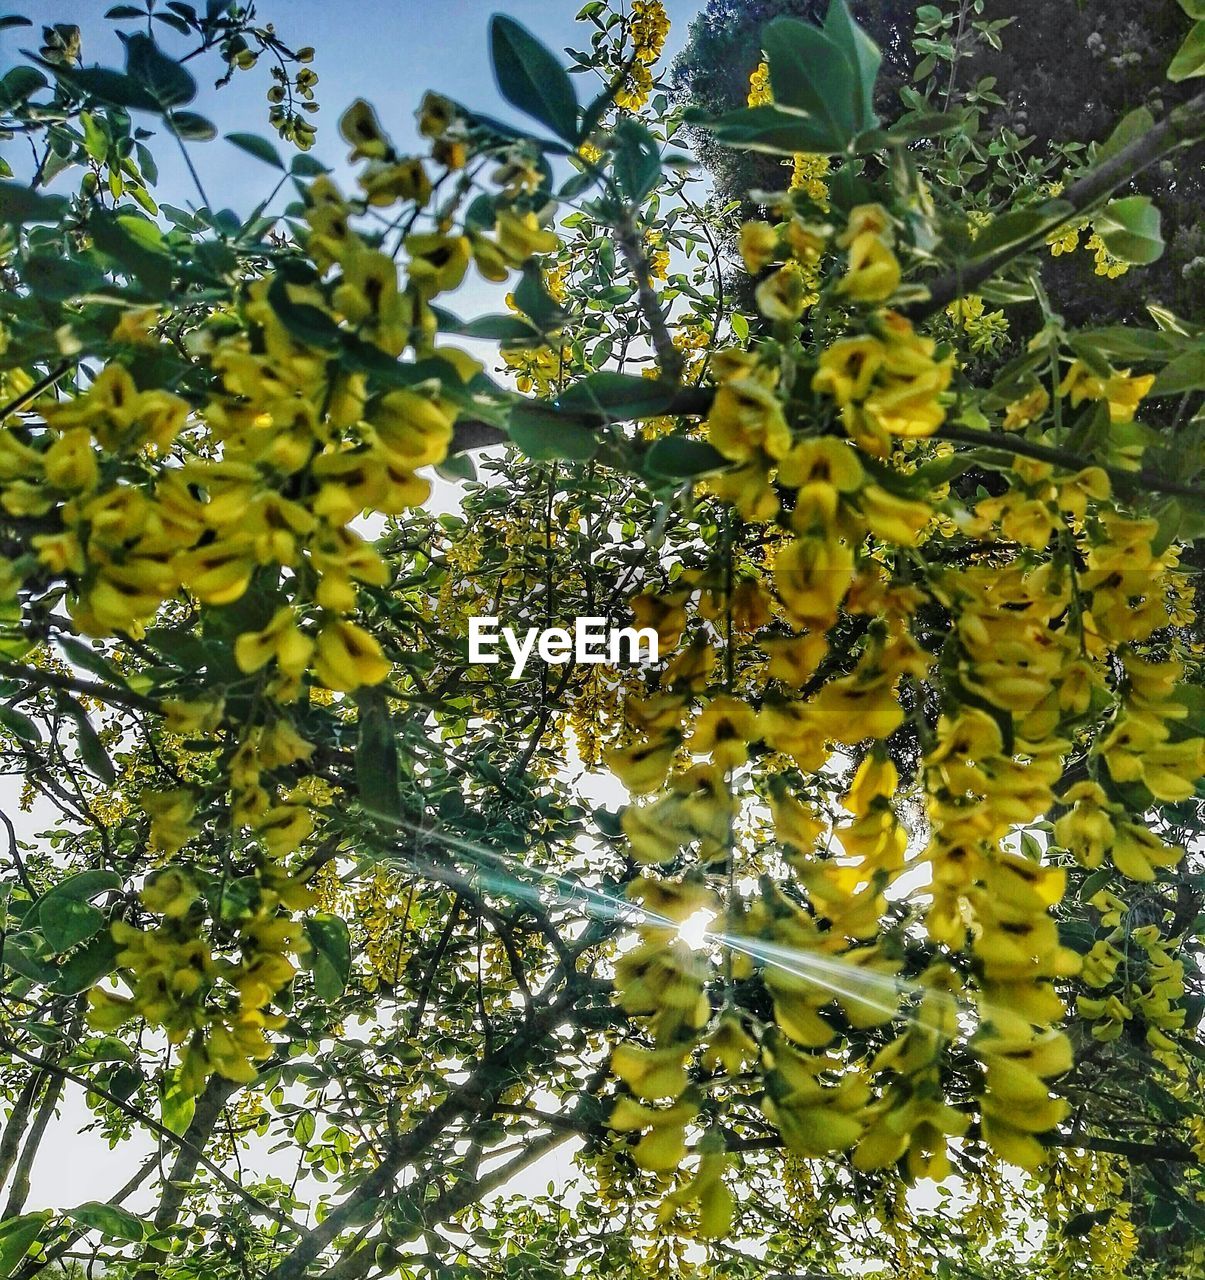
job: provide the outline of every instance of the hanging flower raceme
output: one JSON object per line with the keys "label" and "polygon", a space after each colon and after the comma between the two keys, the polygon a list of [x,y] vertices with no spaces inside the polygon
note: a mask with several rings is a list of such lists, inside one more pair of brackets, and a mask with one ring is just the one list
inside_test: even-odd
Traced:
{"label": "hanging flower raceme", "polygon": [[[707,490],[731,510],[708,569],[683,571],[672,590],[639,596],[633,611],[673,652],[643,698],[628,702],[629,735],[609,761],[633,794],[651,797],[626,809],[621,822],[633,856],[649,870],[639,884],[712,886],[723,969],[709,968],[670,931],[650,936],[618,962],[623,1004],[657,1040],[653,1051],[620,1046],[614,1069],[642,1104],[674,1097],[661,1122],[620,1102],[616,1129],[653,1129],[632,1150],[636,1163],[663,1173],[712,1142],[719,1110],[693,1092],[724,1059],[703,1046],[733,1033],[757,1050],[764,1111],[789,1149],[805,1157],[850,1150],[854,1167],[941,1178],[950,1172],[950,1143],[975,1137],[1005,1160],[1034,1171],[1048,1159],[1043,1139],[1068,1113],[1056,1083],[1072,1064],[1063,991],[1076,974],[1105,994],[1081,1003],[1099,1041],[1119,1034],[1145,1000],[1148,1045],[1178,1062],[1164,1028],[1178,1026],[1181,976],[1154,941],[1150,986],[1128,1000],[1112,989],[1119,953],[1103,939],[1084,957],[1063,943],[1057,921],[1067,879],[1061,848],[1090,869],[1109,857],[1125,876],[1149,881],[1181,856],[1138,822],[1117,787],[1140,785],[1155,802],[1181,800],[1204,770],[1200,739],[1178,727],[1186,708],[1176,697],[1182,666],[1148,657],[1144,647],[1169,619],[1174,552],[1152,553],[1155,523],[1121,516],[1106,471],[1092,465],[1067,475],[1050,463],[1014,458],[1012,487],[965,508],[925,481],[926,443],[945,423],[955,360],[889,305],[902,284],[898,223],[882,205],[856,206],[840,235],[796,216],[744,224],[739,247],[775,342],[711,354],[714,397],[703,429],[727,467],[706,479]],[[835,250],[845,259],[832,295],[846,306],[846,332],[828,341],[801,380],[785,327],[803,314],[797,271]],[[1070,401],[1107,400],[1113,420],[1126,422],[1149,385],[1122,373],[1106,380],[1074,366],[1058,393]],[[765,804],[785,873],[752,883],[738,832]],[[974,1109],[945,1096],[948,1049],[961,1041],[981,1064]],[[922,567],[910,552],[938,532],[986,549],[951,567]],[[659,969],[661,986],[689,1005],[703,980],[714,996],[693,1006],[695,1023],[667,1016],[635,978]],[[916,979],[905,979],[900,919],[923,919],[931,959]],[[838,809],[816,803],[827,771],[848,752],[859,761]],[[922,751],[915,779],[902,779],[889,745],[911,717]],[[893,807],[909,785],[924,806],[927,840],[912,847]],[[1024,428],[1050,410],[1051,396],[1040,387],[1008,408],[1010,429]],[[1063,783],[1080,733],[1089,723],[1099,729],[1085,782]],[[856,1033],[904,1023],[868,1061],[851,1055]],[[762,1006],[730,1009],[734,981],[756,978]],[[1023,833],[1060,809],[1047,851]],[[896,914],[894,886],[912,868],[908,914]],[[944,634],[918,642],[921,617],[944,616]],[[672,1216],[691,1181],[683,1181],[662,1200],[662,1217]],[[921,716],[919,696],[928,684],[937,702]],[[737,582],[757,606],[737,610]],[[673,1027],[672,1046],[657,1039],[657,1025]],[[657,865],[677,878],[651,881]]]}
{"label": "hanging flower raceme", "polygon": [[[425,500],[430,484],[418,473],[446,458],[460,404],[447,387],[470,383],[482,366],[455,347],[436,346],[433,298],[460,285],[473,261],[493,280],[558,244],[529,206],[528,184],[503,173],[492,234],[474,222],[472,238],[442,222],[432,231],[410,229],[394,247],[356,228],[364,210],[404,206],[412,228],[433,190],[424,158],[399,155],[368,104],[357,101],[340,122],[362,194],[348,197],[325,175],[305,189],[302,240],[309,261],[246,283],[232,309],[214,317],[190,342],[213,376],[209,397],[197,405],[165,392],[142,390],[123,366],[111,363],[79,394],[45,410],[46,432],[38,449],[5,432],[0,450],[0,501],[13,516],[57,520],[61,529],[30,538],[44,572],[65,578],[74,621],[87,634],[140,636],[164,605],[179,597],[207,610],[255,601],[240,613],[233,662],[253,697],[238,699],[238,720],[213,701],[177,699],[164,709],[178,732],[226,732],[220,769],[196,786],[142,793],[150,846],[162,856],[185,859],[188,846],[225,804],[258,888],[244,918],[218,921],[204,892],[195,888],[185,912],[164,909],[162,883],[147,889],[142,904],[165,918],[150,929],[118,922],[119,967],[134,995],[94,992],[94,1022],[140,1016],[183,1046],[182,1081],[194,1093],[212,1070],[237,1080],[251,1080],[281,1017],[267,1010],[292,979],[305,944],[292,912],[308,906],[310,894],[288,868],[323,821],[311,805],[308,768],[316,747],[298,730],[292,709],[309,689],[349,694],[387,680],[392,665],[363,610],[363,590],[388,585],[387,564],[354,526],[366,513],[397,514]],[[445,171],[464,167],[468,137],[452,105],[434,97],[424,104],[419,126]],[[405,378],[407,351],[449,370],[446,381]],[[373,370],[397,370],[382,388]],[[179,465],[154,466],[172,453]]]}

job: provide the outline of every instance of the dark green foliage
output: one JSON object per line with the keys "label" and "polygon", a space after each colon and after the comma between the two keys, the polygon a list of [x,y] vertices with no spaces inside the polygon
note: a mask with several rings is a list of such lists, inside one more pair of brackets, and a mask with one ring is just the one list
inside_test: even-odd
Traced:
{"label": "dark green foliage", "polygon": [[[1022,156],[1032,163],[1053,145],[1069,141],[1103,142],[1125,113],[1145,105],[1157,118],[1192,94],[1196,81],[1173,85],[1164,74],[1192,22],[1183,10],[1167,0],[1139,0],[1123,5],[1107,0],[1017,0],[1007,6],[988,0],[981,21],[1016,20],[998,32],[999,50],[964,29],[965,58],[952,69],[941,61],[929,109],[941,109],[947,87],[955,106],[984,78],[995,77],[989,92],[1001,102],[986,102],[980,125],[988,135],[1011,131],[1026,146]],[[1149,196],[1160,209],[1166,252],[1152,265],[1133,269],[1119,282],[1095,276],[1092,255],[1082,250],[1043,263],[1049,289],[1062,299],[1067,320],[1079,324],[1141,317],[1149,300],[1183,312],[1205,285],[1205,235],[1201,223],[1205,148],[1198,146],[1152,168],[1138,179],[1131,191]],[[750,74],[761,59],[761,30],[774,18],[785,16],[821,21],[827,0],[709,0],[674,67],[675,82],[686,103],[714,114],[744,106]],[[920,58],[912,43],[918,5],[897,0],[851,0],[851,11],[881,47],[883,60],[874,106],[886,123],[901,115],[900,89],[910,86]],[[722,148],[700,131],[696,147],[715,178],[719,199],[743,199],[749,189],[782,189],[786,179],[777,159]],[[979,180],[984,185],[994,176],[991,164]],[[940,11],[958,14],[958,4],[946,3]]]}

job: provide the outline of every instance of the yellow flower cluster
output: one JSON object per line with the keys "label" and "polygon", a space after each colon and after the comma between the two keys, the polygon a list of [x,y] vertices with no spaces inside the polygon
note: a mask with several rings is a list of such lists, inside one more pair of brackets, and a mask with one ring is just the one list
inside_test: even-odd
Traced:
{"label": "yellow flower cluster", "polygon": [[281,873],[262,886],[257,904],[235,926],[239,960],[216,959],[201,930],[205,912],[198,887],[190,874],[174,868],[155,873],[141,893],[142,905],[161,918],[155,928],[143,929],[118,920],[111,929],[118,946],[117,965],[132,974],[130,999],[98,987],[89,992],[89,1024],[100,1030],[111,1030],[136,1017],[164,1031],[170,1044],[183,1046],[179,1079],[182,1092],[198,1095],[212,1072],[242,1083],[256,1079],[255,1062],[271,1055],[267,1033],[284,1025],[285,1016],[264,1012],[275,996],[293,977],[296,970],[290,957],[306,948],[301,926],[287,912],[311,904],[312,896],[305,886]]}
{"label": "yellow flower cluster", "polygon": [[775,227],[764,221],[747,222],[742,226],[740,240],[742,258],[748,271],[756,275],[775,263],[782,263],[757,285],[756,302],[761,314],[772,321],[791,322],[817,301],[818,265],[832,230],[827,226],[807,222],[797,216]]}
{"label": "yellow flower cluster", "polygon": [[[295,975],[291,956],[303,946],[300,925],[288,915],[313,901],[284,865],[314,832],[313,806],[323,798],[304,768],[316,749],[298,730],[289,709],[307,687],[345,694],[386,679],[391,666],[374,634],[355,620],[362,585],[384,587],[390,575],[378,551],[353,527],[365,512],[398,513],[424,501],[430,485],[417,472],[447,456],[457,409],[438,383],[403,382],[373,392],[365,368],[405,370],[403,352],[444,361],[452,384],[475,377],[481,365],[456,349],[436,345],[432,299],[460,285],[471,263],[486,279],[496,280],[558,242],[523,205],[528,184],[516,167],[499,171],[495,227],[459,232],[448,221],[403,235],[400,260],[352,225],[364,210],[404,204],[417,216],[433,191],[423,159],[398,155],[367,103],[355,102],[339,123],[358,171],[359,197],[347,197],[325,176],[306,190],[303,241],[313,267],[251,281],[232,312],[215,317],[191,342],[215,376],[209,399],[196,407],[168,392],[140,390],[125,367],[111,363],[79,394],[45,410],[46,432],[35,445],[8,428],[0,435],[0,500],[11,516],[59,526],[30,536],[38,561],[22,561],[22,571],[64,578],[73,620],[88,635],[140,635],[165,603],[180,596],[205,609],[240,603],[255,585],[258,595],[233,643],[234,663],[256,693],[234,721],[222,697],[205,693],[164,702],[167,730],[188,738],[228,727],[234,740],[217,775],[164,791],[143,789],[149,847],[168,859],[178,856],[224,803],[233,830],[253,836],[246,846],[257,883],[253,909],[234,925],[215,920],[206,939],[206,898],[185,872],[170,866],[147,886],[142,903],[162,921],[149,930],[118,921],[119,964],[134,994],[93,993],[92,1021],[99,1027],[138,1015],[184,1048],[184,1087],[198,1091],[211,1070],[237,1080],[251,1080],[277,1019],[266,1008]],[[418,123],[436,162],[453,171],[466,163],[468,141],[452,103],[429,95]],[[334,360],[333,349],[365,353]]]}
{"label": "yellow flower cluster", "polygon": [[1009,326],[1003,310],[987,311],[982,296],[970,294],[948,305],[946,313],[967,335],[971,351],[979,353],[994,353],[1000,350],[1007,338]]}
{"label": "yellow flower cluster", "polygon": [[1129,370],[1113,371],[1105,377],[1089,368],[1083,361],[1075,359],[1057,389],[1058,396],[1068,396],[1072,408],[1079,406],[1084,400],[1102,401],[1108,404],[1110,420],[1115,423],[1126,423],[1132,421],[1138,406],[1155,381],[1155,375],[1130,376]]}
{"label": "yellow flower cluster", "polygon": [[907,321],[896,313],[882,312],[864,335],[840,339],[822,353],[812,389],[833,397],[847,432],[866,452],[882,457],[889,452],[891,436],[910,438],[930,436],[946,417],[939,397],[950,381],[951,361],[934,359],[934,341],[916,335]]}
{"label": "yellow flower cluster", "polygon": [[[632,1154],[638,1165],[668,1176],[685,1159],[691,1128],[713,1122],[694,1081],[755,1065],[765,1089],[761,1107],[791,1152],[806,1158],[847,1149],[856,1168],[943,1178],[950,1170],[948,1143],[972,1131],[1002,1159],[1032,1171],[1048,1160],[1043,1138],[1069,1110],[1052,1085],[1073,1064],[1060,985],[1077,974],[1103,994],[1080,1004],[1102,1043],[1139,1018],[1150,1050],[1181,1070],[1168,1030],[1183,1025],[1183,970],[1157,927],[1140,941],[1148,962],[1121,970],[1116,933],[1098,938],[1084,957],[1062,944],[1054,913],[1064,894],[1067,856],[1092,869],[1109,856],[1124,876],[1147,881],[1181,857],[1134,817],[1154,802],[1184,801],[1205,769],[1205,742],[1187,728],[1183,663],[1151,650],[1173,618],[1176,551],[1154,552],[1157,522],[1120,515],[1102,467],[1059,472],[1049,463],[1014,457],[1009,489],[965,507],[948,497],[943,525],[913,455],[942,424],[954,360],[886,304],[900,284],[892,218],[879,206],[860,206],[834,244],[848,259],[839,286],[853,332],[828,343],[804,391],[778,340],[747,351],[713,351],[708,368],[715,385],[705,438],[729,465],[706,480],[707,489],[763,533],[748,573],[722,545],[724,565],[681,573],[670,590],[644,592],[631,603],[637,624],[656,630],[666,662],[643,696],[627,701],[628,737],[608,755],[610,768],[637,798],[621,818],[634,860],[666,869],[666,879],[641,876],[636,893],[648,910],[637,947],[616,964],[621,1005],[653,1034],[654,1049],[620,1046],[614,1068],[634,1097],[620,1097],[613,1127],[644,1133]],[[801,313],[786,277],[802,253],[824,253],[831,232],[796,219],[745,224],[739,246],[767,318],[788,321]],[[902,782],[884,744],[901,727],[923,681],[939,691],[940,715],[917,726],[928,843],[913,856],[892,804]],[[906,989],[885,922],[891,888],[909,866],[928,875],[916,897],[935,958]],[[739,826],[746,818],[737,778],[755,780],[789,879],[738,890]],[[1074,406],[1100,400],[1117,423],[1131,421],[1151,381],[1074,362],[1057,392]],[[944,1097],[945,1050],[961,1039],[981,1065],[977,1116]],[[858,761],[836,816],[782,776],[823,779],[839,753]],[[936,527],[976,541],[958,567],[920,566],[907,552]],[[898,1018],[908,989],[907,1027],[867,1061],[851,1061],[841,1029],[879,1027]],[[771,1015],[709,1004],[701,992],[758,974]],[[922,606],[950,619],[938,661],[912,634]],[[1005,410],[1010,430],[1039,421],[1051,396],[1037,385]],[[1063,782],[1068,762],[1085,728],[1095,731],[1084,780]],[[713,944],[689,946],[680,926],[703,912],[724,923],[713,927]],[[1104,894],[1101,926],[1115,929],[1126,904]],[[862,639],[835,651],[832,630],[848,620]],[[1030,831],[1059,810],[1046,851]],[[669,1190],[662,1213],[675,1213],[682,1186]]]}
{"label": "yellow flower cluster", "polygon": [[[829,157],[814,153],[796,153],[792,158],[792,175],[789,187],[792,192],[800,192],[822,209],[827,209],[829,190],[825,180],[831,169]],[[769,105],[773,103],[768,64],[762,60],[750,75],[746,104],[750,107]]]}
{"label": "yellow flower cluster", "polygon": [[646,103],[653,87],[652,66],[661,55],[670,27],[669,18],[660,0],[634,0],[626,27],[631,46],[631,51],[627,73],[616,92],[615,101],[620,108],[636,112]]}
{"label": "yellow flower cluster", "polygon": [[1083,247],[1093,253],[1095,274],[1109,279],[1117,278],[1129,272],[1130,264],[1110,253],[1102,237],[1094,230],[1088,221],[1066,226],[1052,233],[1047,239],[1051,254],[1056,257],[1071,253],[1080,247],[1081,234],[1089,233]]}
{"label": "yellow flower cluster", "polygon": [[633,0],[629,20],[629,34],[633,48],[633,56],[641,63],[650,64],[657,61],[660,56],[670,29],[670,21],[663,4],[658,0]]}

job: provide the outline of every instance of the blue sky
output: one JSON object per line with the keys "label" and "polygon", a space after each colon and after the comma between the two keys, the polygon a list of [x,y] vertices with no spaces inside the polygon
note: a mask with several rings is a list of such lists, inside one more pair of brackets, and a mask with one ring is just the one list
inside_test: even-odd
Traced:
{"label": "blue sky", "polygon": [[[320,77],[316,92],[322,110],[312,118],[320,133],[313,155],[329,164],[339,164],[346,149],[336,134],[337,119],[351,99],[364,96],[376,106],[383,123],[401,147],[413,136],[413,111],[428,87],[486,113],[515,118],[496,92],[488,57],[487,25],[490,14],[500,10],[521,21],[553,49],[587,46],[591,27],[573,22],[582,0],[382,0],[258,0],[258,21],[273,22],[282,41],[294,47],[310,45],[317,49],[313,67]],[[21,48],[37,48],[40,24],[77,23],[83,31],[85,65],[122,66],[123,54],[112,23],[104,20],[107,0],[18,0],[4,10],[26,12],[39,26],[0,32],[0,67],[10,66]],[[270,135],[265,95],[270,83],[265,66],[237,74],[229,86],[215,93],[211,85],[222,67],[216,56],[204,64],[200,94],[191,107],[215,122],[220,134],[238,131]],[[274,185],[273,171],[219,139],[189,148],[213,203],[247,213]],[[158,196],[178,205],[196,199],[180,162],[162,144],[154,146],[161,173]],[[663,0],[672,21],[666,59],[681,49],[690,22],[706,0]],[[183,38],[157,23],[157,36],[170,52],[189,48]],[[151,117],[138,121],[151,127]],[[199,59],[191,69],[203,70]]]}

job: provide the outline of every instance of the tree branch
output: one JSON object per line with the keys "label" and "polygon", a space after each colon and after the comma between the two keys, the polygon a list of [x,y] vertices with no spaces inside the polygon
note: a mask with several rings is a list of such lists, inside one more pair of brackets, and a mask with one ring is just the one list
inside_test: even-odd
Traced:
{"label": "tree branch", "polygon": [[[197,1101],[194,1113],[167,1177],[154,1218],[155,1234],[162,1233],[175,1225],[205,1148],[224,1106],[236,1087],[233,1082],[215,1074],[210,1079],[203,1094]],[[147,1246],[137,1270],[154,1275],[168,1255],[162,1247]]]}
{"label": "tree branch", "polygon": [[997,274],[1007,264],[1047,238],[1051,233],[1098,202],[1170,152],[1205,135],[1205,92],[1173,109],[1166,118],[1073,184],[1059,198],[1071,208],[1063,215],[1053,217],[1020,241],[1004,248],[980,261],[958,266],[928,283],[928,298],[901,309],[914,322],[934,314]]}
{"label": "tree branch", "polygon": [[[143,1111],[72,1070],[55,1064],[45,1063],[21,1049],[0,1034],[0,1047],[31,1065],[39,1066],[76,1084],[86,1091],[103,1099],[159,1137],[177,1147],[192,1146],[187,1139],[176,1134]],[[202,1152],[197,1152],[197,1160],[226,1188],[255,1211],[294,1231],[300,1232],[301,1228],[287,1215],[262,1201],[247,1191]]]}

